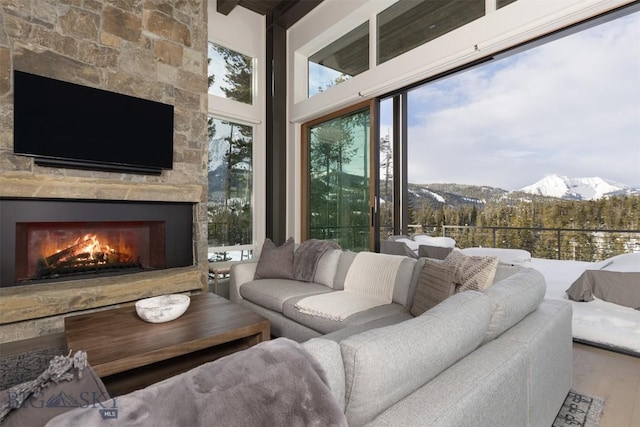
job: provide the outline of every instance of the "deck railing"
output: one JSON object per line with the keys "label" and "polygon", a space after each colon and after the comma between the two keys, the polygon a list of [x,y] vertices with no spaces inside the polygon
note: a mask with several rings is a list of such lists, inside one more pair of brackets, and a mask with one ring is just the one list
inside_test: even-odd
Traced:
{"label": "deck railing", "polygon": [[554,228],[516,227],[482,226],[459,226],[443,225],[441,229],[442,235],[456,240],[456,245],[461,248],[474,247],[514,248],[527,250],[536,258],[587,261],[599,261],[616,255],[635,252],[640,254],[640,230],[600,229]]}

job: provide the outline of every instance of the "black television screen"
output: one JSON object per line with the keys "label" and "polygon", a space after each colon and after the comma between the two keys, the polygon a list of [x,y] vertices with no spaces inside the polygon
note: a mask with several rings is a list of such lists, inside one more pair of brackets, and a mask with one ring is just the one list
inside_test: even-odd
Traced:
{"label": "black television screen", "polygon": [[36,163],[43,165],[133,172],[154,174],[173,167],[174,106],[170,105],[35,75],[15,70],[14,75],[14,154],[34,156]]}

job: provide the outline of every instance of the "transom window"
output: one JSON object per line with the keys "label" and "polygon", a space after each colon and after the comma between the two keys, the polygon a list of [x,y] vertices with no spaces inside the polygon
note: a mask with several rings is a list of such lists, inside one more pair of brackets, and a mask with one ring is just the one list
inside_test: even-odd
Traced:
{"label": "transom window", "polygon": [[312,96],[340,83],[369,69],[369,25],[368,20],[337,40],[310,56],[308,61],[309,69],[309,83],[308,96]]}
{"label": "transom window", "polygon": [[214,95],[248,104],[253,104],[253,77],[254,71],[253,60],[251,57],[209,41],[208,46],[209,65],[208,63],[209,88],[208,93]]}
{"label": "transom window", "polygon": [[415,0],[413,1],[399,1],[377,15],[377,38],[378,48],[377,52],[378,64],[383,63],[397,56],[443,35],[485,15],[485,0]]}

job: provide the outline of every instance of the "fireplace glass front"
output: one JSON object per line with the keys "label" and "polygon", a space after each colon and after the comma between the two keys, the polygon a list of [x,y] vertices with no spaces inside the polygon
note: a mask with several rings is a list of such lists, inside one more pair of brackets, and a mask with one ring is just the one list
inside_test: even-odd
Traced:
{"label": "fireplace glass front", "polygon": [[16,282],[45,279],[61,278],[80,274],[130,272],[165,268],[165,223],[160,221],[142,221],[144,222],[46,223],[16,223]]}

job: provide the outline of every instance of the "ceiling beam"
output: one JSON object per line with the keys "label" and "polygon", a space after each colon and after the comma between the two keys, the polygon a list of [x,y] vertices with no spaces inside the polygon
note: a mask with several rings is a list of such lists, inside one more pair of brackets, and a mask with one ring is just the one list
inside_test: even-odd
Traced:
{"label": "ceiling beam", "polygon": [[290,28],[294,24],[322,2],[324,0],[300,0],[290,3],[291,2],[284,3],[283,1],[284,9],[274,9],[272,19],[273,17],[272,25],[278,25],[286,29]]}
{"label": "ceiling beam", "polygon": [[222,14],[226,16],[239,4],[240,0],[217,0],[217,11]]}

